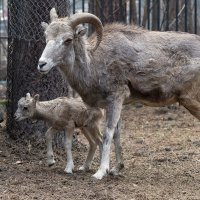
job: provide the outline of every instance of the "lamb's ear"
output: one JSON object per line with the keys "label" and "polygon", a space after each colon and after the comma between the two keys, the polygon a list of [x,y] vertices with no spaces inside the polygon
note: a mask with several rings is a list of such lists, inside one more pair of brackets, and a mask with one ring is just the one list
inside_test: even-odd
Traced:
{"label": "lamb's ear", "polygon": [[47,29],[48,25],[48,23],[44,22],[42,22],[41,25],[44,31]]}
{"label": "lamb's ear", "polygon": [[26,99],[30,99],[31,97],[30,93],[27,93],[26,95]]}
{"label": "lamb's ear", "polygon": [[39,94],[36,94],[34,97],[35,102],[36,101],[39,101]]}
{"label": "lamb's ear", "polygon": [[87,27],[86,29],[85,27],[81,25],[82,26],[77,26],[75,32],[75,37],[81,37],[85,35],[87,31]]}
{"label": "lamb's ear", "polygon": [[50,18],[51,22],[57,19],[58,17],[57,13],[55,8],[52,8],[50,11]]}

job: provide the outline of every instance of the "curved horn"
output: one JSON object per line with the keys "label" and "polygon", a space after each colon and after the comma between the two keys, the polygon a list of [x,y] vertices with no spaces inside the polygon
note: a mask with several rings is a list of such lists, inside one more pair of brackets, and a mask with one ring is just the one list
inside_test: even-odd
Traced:
{"label": "curved horn", "polygon": [[75,14],[71,17],[70,18],[72,28],[74,28],[78,25],[84,23],[88,23],[94,25],[95,27],[96,32],[97,36],[97,40],[96,44],[93,48],[92,51],[95,51],[98,47],[102,40],[103,30],[103,26],[99,18],[94,15],[90,13],[77,13]]}

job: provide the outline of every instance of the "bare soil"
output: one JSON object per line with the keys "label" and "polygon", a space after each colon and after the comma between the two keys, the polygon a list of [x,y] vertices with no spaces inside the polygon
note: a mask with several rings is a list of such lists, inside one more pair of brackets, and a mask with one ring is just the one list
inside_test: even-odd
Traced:
{"label": "bare soil", "polygon": [[[85,200],[89,199],[108,200],[167,200],[173,199],[186,200],[200,200],[200,122],[191,115],[183,107],[174,106],[170,108],[153,108],[145,107],[139,108],[129,105],[124,108],[122,115],[123,122],[121,135],[125,167],[119,176],[115,177],[109,175],[102,180],[94,180],[91,176],[97,170],[99,157],[97,152],[90,172],[82,172],[78,171],[78,167],[82,164],[86,156],[88,147],[87,142],[80,134],[79,139],[79,143],[73,148],[73,152],[76,168],[73,175],[68,175],[64,173],[66,158],[63,148],[58,148],[55,150],[56,164],[50,168],[46,166],[46,152],[44,139],[20,140],[15,141],[10,139],[7,135],[4,129],[0,129],[0,199],[27,200],[33,199],[46,200]],[[112,146],[111,163],[112,167],[114,164],[114,151]]]}

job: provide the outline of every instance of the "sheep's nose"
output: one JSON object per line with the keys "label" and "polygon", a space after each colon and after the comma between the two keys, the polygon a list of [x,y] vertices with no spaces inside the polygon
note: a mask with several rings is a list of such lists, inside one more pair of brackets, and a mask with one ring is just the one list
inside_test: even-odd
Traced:
{"label": "sheep's nose", "polygon": [[48,63],[40,61],[38,64],[39,68],[41,69]]}

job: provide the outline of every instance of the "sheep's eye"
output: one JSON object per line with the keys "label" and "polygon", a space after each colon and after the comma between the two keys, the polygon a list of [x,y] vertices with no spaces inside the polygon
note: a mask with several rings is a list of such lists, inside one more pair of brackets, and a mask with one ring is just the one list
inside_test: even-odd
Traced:
{"label": "sheep's eye", "polygon": [[72,41],[73,40],[69,38],[65,40],[64,43],[65,45],[66,43],[66,45],[71,43]]}
{"label": "sheep's eye", "polygon": [[28,107],[23,107],[23,110],[28,110]]}

